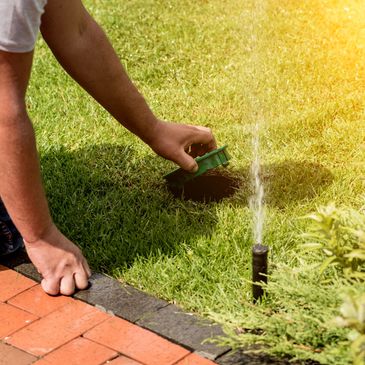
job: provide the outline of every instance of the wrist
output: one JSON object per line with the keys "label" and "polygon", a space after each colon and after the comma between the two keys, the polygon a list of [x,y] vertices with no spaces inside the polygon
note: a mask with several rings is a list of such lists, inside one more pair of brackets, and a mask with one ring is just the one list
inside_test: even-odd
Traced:
{"label": "wrist", "polygon": [[153,149],[157,139],[161,131],[161,126],[162,126],[164,122],[158,119],[154,116],[153,116],[146,121],[146,125],[148,125],[148,128],[145,128],[139,136],[143,141]]}
{"label": "wrist", "polygon": [[41,241],[43,241],[56,230],[57,230],[57,228],[51,219],[47,224],[46,224],[40,229],[36,231],[31,234],[28,234],[23,236],[23,240],[25,245],[34,245]]}

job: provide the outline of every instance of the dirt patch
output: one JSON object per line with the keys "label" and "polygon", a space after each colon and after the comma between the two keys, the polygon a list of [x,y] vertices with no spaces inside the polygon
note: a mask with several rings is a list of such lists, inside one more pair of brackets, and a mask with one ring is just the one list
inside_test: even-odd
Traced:
{"label": "dirt patch", "polygon": [[235,193],[239,187],[239,181],[232,177],[216,172],[211,172],[198,177],[186,183],[182,188],[170,187],[169,188],[174,197],[185,200],[190,200],[198,202],[203,202],[207,203],[212,202],[218,202],[225,198],[229,197],[235,194]]}

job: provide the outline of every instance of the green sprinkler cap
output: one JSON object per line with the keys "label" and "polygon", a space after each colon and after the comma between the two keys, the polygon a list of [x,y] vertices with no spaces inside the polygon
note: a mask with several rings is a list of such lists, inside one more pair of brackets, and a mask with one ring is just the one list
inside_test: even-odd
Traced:
{"label": "green sprinkler cap", "polygon": [[209,152],[202,156],[195,158],[195,160],[198,164],[198,171],[194,173],[191,173],[179,168],[164,176],[170,186],[177,187],[181,187],[187,182],[205,173],[209,170],[213,169],[221,165],[226,166],[228,165],[228,161],[231,157],[228,153],[226,149],[228,145],[224,145],[224,146],[217,149]]}

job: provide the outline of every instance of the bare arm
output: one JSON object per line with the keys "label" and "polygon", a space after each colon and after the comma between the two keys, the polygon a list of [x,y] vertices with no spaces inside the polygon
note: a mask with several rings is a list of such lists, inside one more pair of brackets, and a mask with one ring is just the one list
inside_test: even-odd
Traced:
{"label": "bare arm", "polygon": [[0,51],[0,175],[0,194],[15,223],[26,241],[32,242],[44,234],[52,224],[40,177],[40,172],[33,128],[27,114],[24,99],[32,62],[32,53],[15,54]]}
{"label": "bare arm", "polygon": [[25,108],[25,94],[29,78],[33,53],[11,53],[0,51],[0,194],[11,217],[23,237],[29,257],[43,276],[42,287],[47,293],[54,294],[60,293],[69,295],[73,293],[76,287],[81,289],[87,287],[87,279],[90,274],[88,266],[79,249],[60,232],[52,222],[42,184],[33,128]]}
{"label": "bare arm", "polygon": [[82,4],[81,0],[53,0],[48,3],[43,16],[41,30],[44,38],[58,60],[69,74],[90,94],[123,125],[138,136],[160,155],[177,163],[187,170],[191,170],[197,167],[193,159],[184,152],[192,144],[205,144],[204,151],[210,150],[216,147],[213,135],[208,128],[179,125],[163,122],[157,119],[151,111],[143,97],[130,80],[110,43],[102,30],[88,13]]}

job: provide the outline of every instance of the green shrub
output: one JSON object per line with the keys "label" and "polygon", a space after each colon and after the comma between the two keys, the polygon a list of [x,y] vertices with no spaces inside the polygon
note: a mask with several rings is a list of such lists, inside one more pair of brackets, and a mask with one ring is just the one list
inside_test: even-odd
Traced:
{"label": "green shrub", "polygon": [[365,278],[365,216],[361,213],[354,210],[348,210],[336,208],[333,204],[328,206],[319,208],[317,212],[306,217],[312,221],[308,232],[303,236],[312,240],[302,246],[307,251],[312,250],[322,252],[326,257],[320,267],[321,274],[331,265],[338,266],[347,278]]}
{"label": "green shrub", "polygon": [[341,316],[336,318],[337,324],[341,327],[347,328],[351,330],[348,336],[349,340],[352,342],[351,349],[354,361],[353,364],[356,365],[365,365],[365,293],[357,296],[352,295],[348,295],[345,300],[340,309]]}
{"label": "green shrub", "polygon": [[[354,281],[362,281],[365,277],[364,267],[365,259],[365,216],[360,212],[353,210],[336,208],[333,204],[328,206],[320,208],[317,213],[312,214],[308,216],[312,222],[309,231],[305,236],[313,241],[302,245],[308,250],[320,250],[326,257],[320,267],[320,272],[322,272],[331,265],[337,266],[342,270],[345,277],[348,281],[348,287],[351,288]],[[365,294],[348,294],[345,299],[340,309],[340,316],[335,319],[339,326],[350,330],[348,338],[351,342],[351,349],[354,365],[365,365]]]}

